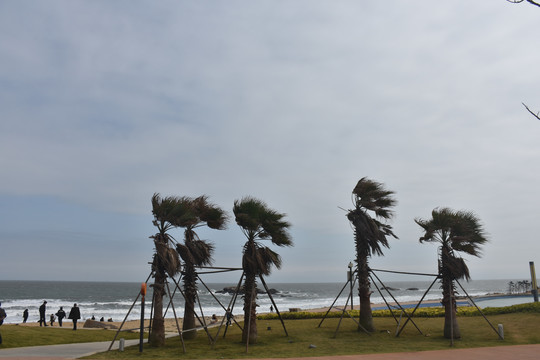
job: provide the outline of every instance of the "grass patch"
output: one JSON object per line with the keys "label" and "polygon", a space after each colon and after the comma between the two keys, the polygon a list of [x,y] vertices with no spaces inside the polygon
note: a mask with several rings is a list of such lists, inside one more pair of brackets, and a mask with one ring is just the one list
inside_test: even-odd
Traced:
{"label": "grass patch", "polygon": [[[486,315],[496,315],[512,313],[540,313],[540,302],[536,303],[529,303],[514,305],[503,307],[489,307],[481,310]],[[283,319],[322,319],[326,314],[319,312],[299,311],[301,312],[286,312],[281,314]],[[440,307],[432,307],[420,308],[416,310],[414,317],[444,317],[444,309],[441,305]],[[474,306],[468,306],[466,307],[458,307],[458,316],[482,316]],[[388,317],[392,316],[390,310],[385,309],[383,310],[374,310],[372,313],[373,317]],[[257,318],[261,320],[267,320],[278,319],[278,315],[275,313],[259,314]],[[342,311],[332,311],[328,313],[327,318],[340,318],[342,315]],[[354,317],[359,317],[359,310],[347,311]],[[394,309],[394,315],[399,316],[400,312]],[[411,314],[413,309],[407,309],[408,313]]]}
{"label": "grass patch", "polygon": [[[89,330],[79,329],[74,331],[69,327],[63,328],[27,326],[4,324],[0,328],[4,344],[0,345],[0,349],[19,347],[47,345],[65,344],[76,343],[106,341],[112,341],[116,333],[116,330],[107,330],[103,329],[95,330]],[[139,333],[123,332],[118,336],[127,339],[139,339]]]}
{"label": "grass patch", "polygon": [[[344,318],[336,334],[339,318],[327,318],[319,329],[318,325],[324,313],[287,313],[288,319],[284,321],[290,336],[286,337],[280,321],[270,316],[260,315],[258,322],[259,337],[257,345],[250,345],[248,354],[245,345],[241,343],[241,332],[237,326],[229,327],[226,338],[222,337],[223,329],[215,347],[211,347],[205,333],[200,331],[197,338],[186,342],[186,355],[182,351],[182,345],[179,337],[167,339],[166,346],[159,348],[151,348],[145,344],[143,353],[139,353],[138,346],[130,347],[123,352],[113,351],[90,356],[89,359],[220,359],[308,357],[317,356],[343,355],[448,349],[451,342],[443,337],[443,324],[442,309],[419,309],[413,320],[422,332],[422,335],[410,321],[398,339],[394,336],[397,325],[393,318],[381,311],[374,312],[374,322],[378,331],[371,335],[357,331],[357,325],[349,317]],[[463,339],[455,341],[454,348],[466,348],[507,345],[540,344],[540,333],[537,329],[540,318],[540,303],[498,308],[488,308],[482,310],[496,329],[498,324],[504,325],[505,340],[499,340],[497,334],[475,309],[467,308],[459,308],[459,323]],[[111,341],[116,334],[116,330],[80,330],[74,331],[70,329],[30,327],[13,325],[4,325],[0,328],[5,342],[0,348],[101,341]],[[126,339],[138,339],[139,333],[122,332],[120,336]],[[215,337],[218,328],[211,328],[211,335]],[[339,311],[335,316],[342,316]]]}
{"label": "grass patch", "polygon": [[[413,319],[423,334],[421,334],[410,322],[398,339],[394,336],[396,329],[394,318],[380,317],[374,319],[378,331],[371,335],[357,331],[357,325],[349,318],[343,320],[335,338],[334,337],[339,320],[334,318],[326,319],[320,328],[317,327],[321,319],[288,320],[285,322],[289,336],[285,336],[280,320],[258,320],[259,337],[258,343],[249,347],[249,353],[241,342],[241,332],[236,326],[229,329],[225,340],[221,335],[213,349],[204,332],[199,332],[197,339],[186,341],[186,354],[182,354],[182,347],[179,337],[168,339],[165,348],[149,348],[146,343],[143,353],[139,353],[137,346],[128,348],[123,352],[114,351],[93,355],[88,359],[212,359],[273,358],[322,356],[433,350],[449,348],[449,340],[443,337],[443,317]],[[482,317],[460,317],[459,321],[463,339],[455,341],[454,348],[464,348],[509,345],[540,343],[540,334],[537,330],[540,313],[515,313],[511,314],[492,315],[489,319],[496,329],[499,322],[505,326],[505,341],[499,340],[497,334]],[[212,336],[216,333],[218,329],[212,329]]]}

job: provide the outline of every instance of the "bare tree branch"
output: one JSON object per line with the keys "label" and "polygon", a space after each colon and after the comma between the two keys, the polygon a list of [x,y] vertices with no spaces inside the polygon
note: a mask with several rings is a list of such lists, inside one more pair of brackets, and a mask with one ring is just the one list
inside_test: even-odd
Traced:
{"label": "bare tree branch", "polygon": [[532,0],[507,0],[508,2],[515,3],[523,3],[521,2],[525,1],[530,4],[540,7],[540,3],[537,2]]}
{"label": "bare tree branch", "polygon": [[522,103],[523,105],[529,113],[533,115],[536,119],[540,120],[540,113],[535,114],[534,112],[530,110],[526,104]]}

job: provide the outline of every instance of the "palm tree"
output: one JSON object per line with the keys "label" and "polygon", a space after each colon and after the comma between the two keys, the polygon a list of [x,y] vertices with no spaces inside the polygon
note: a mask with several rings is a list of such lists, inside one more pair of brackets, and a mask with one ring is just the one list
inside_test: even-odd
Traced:
{"label": "palm tree", "polygon": [[445,309],[444,337],[453,339],[461,337],[456,315],[456,302],[455,297],[456,291],[454,280],[465,279],[470,280],[469,270],[464,259],[457,253],[462,252],[474,256],[481,257],[480,247],[488,241],[484,230],[479,219],[474,213],[467,211],[457,211],[447,208],[437,208],[432,211],[432,218],[428,220],[415,219],[416,223],[421,226],[425,233],[418,241],[422,242],[439,242],[439,275],[441,279],[443,294],[443,305]]}
{"label": "palm tree", "polygon": [[[364,329],[371,332],[375,331],[372,316],[370,297],[371,293],[370,288],[369,271],[368,260],[372,254],[383,255],[382,246],[389,248],[387,237],[390,236],[397,238],[390,225],[380,222],[378,218],[386,220],[390,219],[394,213],[390,210],[396,203],[396,200],[391,196],[395,193],[384,188],[383,184],[370,180],[365,177],[360,179],[352,192],[354,209],[348,211],[347,216],[354,229],[356,252],[357,274],[359,285],[360,311],[359,320],[359,329]],[[374,219],[367,211],[374,213],[375,217]]]}
{"label": "palm tree", "polygon": [[180,260],[177,253],[171,246],[174,239],[168,232],[175,227],[173,221],[179,205],[178,198],[172,197],[161,198],[159,194],[155,193],[152,198],[152,212],[154,216],[153,225],[157,227],[158,232],[149,238],[154,239],[155,249],[152,265],[152,269],[154,276],[153,292],[154,294],[153,316],[152,327],[149,341],[152,346],[161,346],[165,344],[165,333],[163,313],[163,298],[165,294],[165,283],[168,276],[174,277],[180,270]]}
{"label": "palm tree", "polygon": [[292,246],[292,240],[287,230],[291,224],[282,219],[286,216],[273,210],[263,202],[249,196],[234,202],[233,212],[235,216],[236,223],[240,226],[247,239],[243,249],[242,267],[245,275],[244,290],[244,315],[245,323],[243,333],[243,342],[252,344],[257,342],[256,309],[256,298],[257,290],[256,277],[270,274],[272,266],[281,267],[281,257],[269,248],[260,244],[257,240],[269,240],[276,246]]}
{"label": "palm tree", "polygon": [[197,273],[195,267],[198,266],[211,265],[214,246],[206,241],[200,239],[195,230],[200,227],[205,225],[213,229],[225,229],[227,220],[227,215],[222,209],[208,201],[206,196],[201,196],[194,199],[186,197],[179,198],[179,202],[183,205],[173,220],[173,225],[184,228],[184,244],[178,243],[176,247],[178,253],[184,262],[183,266],[182,277],[184,289],[185,303],[183,326],[183,331],[192,330],[185,333],[184,337],[189,339],[196,337],[196,331],[192,331],[196,326],[194,309],[197,293]]}
{"label": "palm tree", "polygon": [[517,286],[518,284],[518,288],[517,292],[519,293],[523,293],[524,291],[524,281],[518,281]]}
{"label": "palm tree", "polygon": [[530,292],[530,290],[532,286],[531,282],[528,280],[524,280],[524,292],[526,293]]}

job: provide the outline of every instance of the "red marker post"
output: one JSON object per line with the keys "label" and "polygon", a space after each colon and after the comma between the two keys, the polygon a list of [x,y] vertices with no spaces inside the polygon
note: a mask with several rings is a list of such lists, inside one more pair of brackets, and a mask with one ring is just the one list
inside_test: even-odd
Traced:
{"label": "red marker post", "polygon": [[142,283],[141,286],[140,294],[142,295],[141,308],[140,329],[140,337],[139,348],[139,352],[143,352],[144,330],[144,317],[145,297],[147,288],[146,283]]}

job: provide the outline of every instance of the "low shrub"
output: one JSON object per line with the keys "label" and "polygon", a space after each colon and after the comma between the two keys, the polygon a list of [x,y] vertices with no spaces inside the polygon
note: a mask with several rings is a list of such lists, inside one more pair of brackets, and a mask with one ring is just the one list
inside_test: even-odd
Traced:
{"label": "low shrub", "polygon": [[[540,313],[540,302],[538,303],[531,303],[521,304],[503,307],[490,307],[481,309],[484,315],[496,315],[514,313]],[[325,316],[325,312],[315,312],[302,311],[298,312],[285,312],[281,313],[282,318],[287,320],[302,319],[321,319]],[[414,314],[415,317],[424,317],[431,318],[444,316],[444,307],[425,307],[423,308],[418,308]],[[467,306],[465,307],[458,307],[457,316],[480,316],[481,314],[475,306]],[[359,310],[349,310],[344,316],[342,311],[331,311],[326,316],[328,318],[339,318],[343,315],[345,318],[350,316],[359,317]],[[390,310],[386,309],[384,310],[374,310],[372,313],[373,317],[392,317]],[[276,313],[258,315],[257,318],[261,320],[269,320],[280,319]],[[395,316],[400,316],[400,309],[393,310]],[[410,315],[414,309],[406,309],[407,313]]]}

